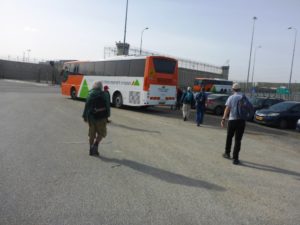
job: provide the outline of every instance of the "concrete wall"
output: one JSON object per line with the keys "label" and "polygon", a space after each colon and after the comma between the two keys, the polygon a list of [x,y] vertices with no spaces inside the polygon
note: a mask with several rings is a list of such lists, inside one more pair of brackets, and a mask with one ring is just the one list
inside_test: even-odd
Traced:
{"label": "concrete wall", "polygon": [[[55,62],[54,67],[47,63],[43,64],[37,64],[21,62],[2,60],[0,60],[0,79],[12,79],[33,81],[40,82],[55,83],[59,84],[61,81],[60,73],[64,61]],[[208,78],[213,78],[228,79],[229,67],[225,65],[222,69],[222,74],[201,71],[197,70],[193,70],[184,68],[179,68],[178,73],[179,71],[179,87],[184,88],[188,86],[193,86],[195,77],[199,77]]]}
{"label": "concrete wall", "polygon": [[55,83],[60,83],[60,79],[59,74],[57,67],[53,66],[49,64],[37,64],[21,62],[9,61],[4,60],[0,60],[0,79],[12,79],[23,80],[40,82]]}

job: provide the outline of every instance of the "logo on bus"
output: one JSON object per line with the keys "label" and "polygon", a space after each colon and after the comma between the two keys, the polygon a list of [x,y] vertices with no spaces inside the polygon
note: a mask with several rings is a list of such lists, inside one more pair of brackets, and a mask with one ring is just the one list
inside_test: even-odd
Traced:
{"label": "logo on bus", "polygon": [[136,86],[140,86],[140,84],[138,80],[136,80],[132,82],[131,85]]}

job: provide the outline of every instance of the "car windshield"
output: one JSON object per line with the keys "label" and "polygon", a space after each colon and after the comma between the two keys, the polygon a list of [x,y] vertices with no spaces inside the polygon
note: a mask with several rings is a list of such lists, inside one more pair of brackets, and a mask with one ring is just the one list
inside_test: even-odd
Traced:
{"label": "car windshield", "polygon": [[263,100],[265,100],[261,98],[257,98],[253,97],[255,98],[250,98],[250,102],[254,105],[258,106],[263,104]]}
{"label": "car windshield", "polygon": [[271,106],[269,109],[273,111],[280,112],[285,111],[289,109],[296,104],[292,102],[282,102]]}

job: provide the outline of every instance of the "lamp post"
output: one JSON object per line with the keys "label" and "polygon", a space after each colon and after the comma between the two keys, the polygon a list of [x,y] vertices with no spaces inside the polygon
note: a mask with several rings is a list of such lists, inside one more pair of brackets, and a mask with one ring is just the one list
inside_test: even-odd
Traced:
{"label": "lamp post", "polygon": [[126,33],[127,23],[127,19],[128,5],[128,0],[126,2],[126,7],[125,22],[124,34],[123,47],[123,55],[125,55],[125,51],[126,37]]}
{"label": "lamp post", "polygon": [[260,46],[260,45],[256,47],[254,53],[253,65],[252,70],[252,76],[251,80],[252,88],[254,87],[253,79],[254,75],[255,64],[256,56],[257,49],[261,48],[262,46]]}
{"label": "lamp post", "polygon": [[289,94],[291,97],[291,82],[293,69],[293,65],[295,52],[296,43],[297,35],[297,29],[293,27],[289,27],[288,29],[292,29],[295,30],[294,44],[293,49],[292,59],[291,66],[289,81],[288,86]]}
{"label": "lamp post", "polygon": [[142,30],[141,34],[141,38],[140,47],[140,54],[141,56],[142,48],[142,40],[144,31],[149,29],[150,28],[146,27]]}
{"label": "lamp post", "polygon": [[250,68],[251,62],[252,50],[253,42],[254,34],[255,26],[255,22],[257,19],[258,18],[254,16],[253,19],[253,24],[252,35],[250,49],[250,54],[249,58],[248,71],[247,76],[246,87],[246,91],[248,91],[248,84],[249,80]]}

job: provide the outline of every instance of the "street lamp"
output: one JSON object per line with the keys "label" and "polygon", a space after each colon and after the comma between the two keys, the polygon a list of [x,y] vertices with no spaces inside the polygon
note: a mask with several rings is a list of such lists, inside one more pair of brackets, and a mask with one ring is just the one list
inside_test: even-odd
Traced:
{"label": "street lamp", "polygon": [[29,54],[31,50],[29,49],[27,49],[28,57],[28,63],[29,61]]}
{"label": "street lamp", "polygon": [[297,35],[297,29],[293,27],[289,27],[288,29],[292,29],[295,30],[294,44],[293,48],[293,52],[291,66],[289,81],[288,88],[290,96],[291,96],[291,83],[293,68],[293,64],[295,52],[296,43]]}
{"label": "street lamp", "polygon": [[144,31],[150,29],[147,27],[143,29],[141,33],[141,37],[140,48],[140,54],[141,56],[142,48],[142,40]]}
{"label": "street lamp", "polygon": [[255,65],[256,53],[257,49],[261,48],[262,46],[261,47],[260,45],[256,47],[254,53],[253,65],[252,70],[252,77],[251,81],[252,85],[252,89],[254,86],[253,80],[254,74]]}
{"label": "street lamp", "polygon": [[252,50],[253,42],[254,34],[255,22],[257,18],[257,17],[254,16],[253,19],[253,23],[252,36],[251,40],[250,53],[249,60],[248,71],[247,75],[246,88],[246,92],[248,89],[248,84],[249,80],[250,68],[251,62]]}

